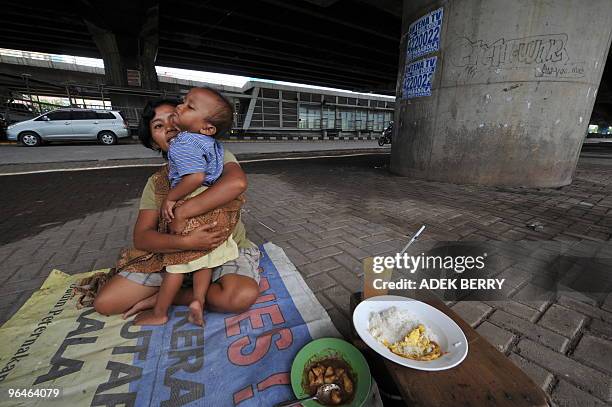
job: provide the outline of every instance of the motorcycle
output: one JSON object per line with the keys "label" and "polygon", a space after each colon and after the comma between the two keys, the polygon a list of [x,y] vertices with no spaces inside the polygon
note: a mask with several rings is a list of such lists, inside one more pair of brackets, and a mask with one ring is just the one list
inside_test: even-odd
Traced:
{"label": "motorcycle", "polygon": [[393,126],[393,122],[390,122],[388,126],[382,131],[381,135],[378,140],[378,144],[382,147],[386,144],[391,144],[392,140]]}

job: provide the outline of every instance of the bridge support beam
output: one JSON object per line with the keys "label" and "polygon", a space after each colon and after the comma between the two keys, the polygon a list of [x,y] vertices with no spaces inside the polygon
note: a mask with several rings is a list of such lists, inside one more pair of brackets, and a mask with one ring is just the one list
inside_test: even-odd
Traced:
{"label": "bridge support beam", "polygon": [[[155,65],[158,47],[159,5],[150,1],[149,7],[141,10],[138,13],[145,16],[139,21],[132,21],[126,25],[119,20],[114,20],[117,16],[115,9],[109,16],[103,13],[97,15],[91,14],[84,19],[91,35],[103,58],[105,69],[105,85],[109,92],[113,107],[144,105],[146,90],[154,90],[159,88]],[[133,92],[120,91],[112,88],[132,88]],[[142,2],[137,3],[142,6]]]}
{"label": "bridge support beam", "polygon": [[[609,0],[524,0],[516,1],[494,0],[470,0],[424,1],[404,0],[400,69],[398,74],[395,131],[392,147],[391,170],[396,173],[425,179],[458,183],[544,187],[565,185],[571,182],[588,125],[610,45],[612,25],[612,8]],[[427,21],[414,24],[409,34],[409,26],[434,10],[442,10]],[[439,17],[442,21],[438,32],[434,31]],[[435,46],[437,34],[440,39],[439,48]],[[410,37],[413,41],[407,56]]]}

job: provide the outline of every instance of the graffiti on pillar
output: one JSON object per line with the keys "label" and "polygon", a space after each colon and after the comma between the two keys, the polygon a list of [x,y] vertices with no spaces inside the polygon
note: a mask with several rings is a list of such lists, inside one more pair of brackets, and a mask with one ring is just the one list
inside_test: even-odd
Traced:
{"label": "graffiti on pillar", "polygon": [[409,26],[408,33],[408,39],[406,61],[410,61],[419,57],[439,50],[440,44],[440,38],[443,14],[443,7],[431,12],[415,21]]}
{"label": "graffiti on pillar", "polygon": [[479,76],[482,70],[494,70],[497,74],[504,70],[532,70],[533,78],[562,80],[563,79],[581,78],[585,76],[585,63],[572,61],[567,49],[568,35],[562,32],[561,34],[554,34],[531,36],[514,39],[501,38],[491,42],[480,40],[473,41],[468,38],[462,38],[453,44],[450,62],[454,67],[463,68],[464,79],[468,81]]}
{"label": "graffiti on pillar", "polygon": [[426,58],[411,63],[406,66],[402,90],[402,97],[406,99],[431,95],[431,86],[432,78],[436,68],[437,58],[435,55],[434,57]]}

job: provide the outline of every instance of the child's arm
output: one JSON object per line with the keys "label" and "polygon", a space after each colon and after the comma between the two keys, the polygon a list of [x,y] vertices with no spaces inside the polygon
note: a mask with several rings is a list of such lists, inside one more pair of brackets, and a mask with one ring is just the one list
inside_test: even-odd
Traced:
{"label": "child's arm", "polygon": [[177,233],[183,230],[185,225],[186,219],[206,213],[230,202],[246,191],[247,187],[247,179],[244,172],[238,163],[234,162],[229,162],[224,165],[221,177],[211,186],[200,194],[184,203],[174,211],[174,219],[170,225],[170,229],[173,233]]}
{"label": "child's arm", "polygon": [[175,187],[171,189],[167,196],[167,200],[177,201],[185,197],[194,191],[203,184],[203,183],[207,174],[200,172],[183,176],[180,181]]}
{"label": "child's arm", "polygon": [[195,173],[184,175],[176,186],[170,190],[162,205],[162,215],[166,220],[170,220],[174,218],[173,209],[175,202],[185,197],[194,191],[203,184],[206,174],[202,172]]}

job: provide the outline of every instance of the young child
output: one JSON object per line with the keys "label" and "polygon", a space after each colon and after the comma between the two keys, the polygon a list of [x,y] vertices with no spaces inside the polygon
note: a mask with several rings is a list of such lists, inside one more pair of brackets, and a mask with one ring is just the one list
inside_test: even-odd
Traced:
{"label": "young child", "polygon": [[[211,186],[220,176],[223,170],[223,158],[224,152],[222,144],[214,138],[226,132],[231,128],[233,113],[232,105],[215,90],[204,88],[193,88],[186,96],[183,103],[177,106],[174,122],[181,131],[169,142],[168,159],[169,163],[168,174],[171,188],[161,207],[161,216],[168,221],[174,219],[173,210],[177,201],[188,198],[201,192],[201,186]],[[168,266],[161,286],[153,312],[135,321],[136,325],[161,325],[168,321],[168,310],[183,281],[184,274],[193,272],[193,289],[194,299],[189,306],[189,321],[200,326],[204,325],[203,314],[206,293],[211,281],[212,268],[234,259],[238,256],[237,246],[230,236],[226,242],[212,252],[187,264]]]}

